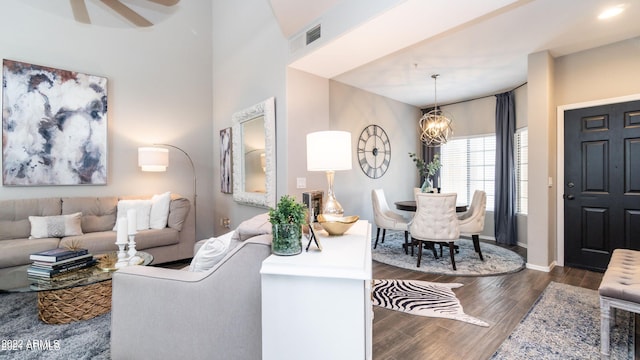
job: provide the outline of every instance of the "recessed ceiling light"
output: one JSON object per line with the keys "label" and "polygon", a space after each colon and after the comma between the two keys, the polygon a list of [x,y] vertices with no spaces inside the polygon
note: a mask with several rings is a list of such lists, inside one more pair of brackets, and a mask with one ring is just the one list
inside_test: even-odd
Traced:
{"label": "recessed ceiling light", "polygon": [[622,13],[624,10],[624,6],[622,5],[617,5],[617,6],[609,8],[605,10],[598,15],[598,19],[604,20],[618,15]]}

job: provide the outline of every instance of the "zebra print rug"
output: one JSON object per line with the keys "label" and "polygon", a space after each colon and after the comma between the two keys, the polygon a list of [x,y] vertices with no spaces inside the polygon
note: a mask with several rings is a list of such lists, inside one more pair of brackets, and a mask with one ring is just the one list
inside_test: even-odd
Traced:
{"label": "zebra print rug", "polygon": [[438,283],[415,280],[378,279],[374,281],[373,292],[373,304],[377,306],[392,310],[409,313],[409,314],[430,317],[435,317],[452,319],[470,323],[478,326],[489,327],[488,323],[464,313],[460,303],[452,289],[463,286],[463,284],[457,283]]}

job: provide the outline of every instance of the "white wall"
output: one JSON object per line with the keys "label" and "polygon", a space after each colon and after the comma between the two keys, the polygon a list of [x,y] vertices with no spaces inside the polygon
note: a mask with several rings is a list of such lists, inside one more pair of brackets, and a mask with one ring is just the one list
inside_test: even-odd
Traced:
{"label": "white wall", "polygon": [[[421,115],[420,110],[412,106],[334,81],[330,81],[330,126],[328,130],[342,130],[352,132],[352,170],[335,172],[335,189],[336,197],[345,210],[345,215],[357,215],[373,223],[373,217],[371,197],[371,189],[383,188],[389,205],[393,210],[393,202],[413,199],[413,188],[418,186],[419,176],[414,164],[408,156],[408,152],[419,152],[420,147],[417,135],[417,122]],[[365,127],[372,124],[379,125],[386,131],[391,143],[391,159],[389,168],[383,176],[377,179],[371,179],[360,168],[355,150],[360,134]],[[324,185],[325,196],[327,186]]]}
{"label": "white wall", "polygon": [[623,96],[640,92],[640,36],[632,39],[585,51],[561,57],[555,59],[555,79],[554,88],[557,105],[562,105]]}
{"label": "white wall", "polygon": [[[104,186],[86,186],[0,187],[0,199],[31,198],[49,196],[85,196],[149,194],[170,190],[191,197],[193,192],[191,169],[184,155],[177,151],[170,151],[170,166],[166,173],[142,173],[137,166],[137,146],[153,143],[168,143],[182,148],[190,154],[195,164],[198,178],[198,238],[212,234],[213,227],[207,216],[213,209],[211,184],[213,170],[211,109],[212,103],[211,76],[211,3],[204,1],[181,1],[166,19],[149,28],[136,28],[131,26],[111,27],[82,24],[74,21],[70,9],[67,16],[54,15],[39,7],[20,0],[3,0],[0,14],[0,57],[19,61],[108,77],[108,184]],[[69,6],[69,2],[61,2],[58,6]]]}
{"label": "white wall", "polygon": [[[287,69],[287,88],[288,148],[285,154],[289,172],[287,173],[288,183],[287,193],[302,201],[302,192],[317,190],[323,190],[326,196],[327,182],[325,172],[308,172],[306,158],[306,134],[317,131],[330,130],[330,116],[329,112],[330,102],[329,80],[291,68]],[[306,182],[306,188],[298,190],[296,182],[297,178],[304,178]]]}
{"label": "white wall", "polygon": [[[440,106],[443,110],[452,115],[453,119],[453,137],[462,137],[495,133],[495,113],[496,99],[494,95],[468,101]],[[516,127],[518,129],[527,126],[528,122],[527,115],[527,84],[525,84],[515,89]]]}
{"label": "white wall", "polygon": [[216,235],[230,230],[221,226],[220,219],[229,217],[231,230],[242,221],[254,215],[266,212],[268,209],[243,205],[234,202],[231,194],[224,194],[220,192],[219,143],[219,131],[233,125],[231,119],[233,114],[271,97],[275,97],[276,118],[277,188],[277,198],[286,193],[288,168],[286,157],[288,139],[287,130],[286,70],[287,44],[276,22],[268,2],[263,0],[245,0],[240,2],[234,1],[213,1],[213,39],[213,60],[211,64],[213,71],[213,155],[214,165],[212,173],[213,183],[214,210],[209,220],[214,223]]}
{"label": "white wall", "polygon": [[[294,196],[301,201],[301,192],[313,190],[323,190],[326,199],[328,185],[325,172],[307,172],[306,167],[306,134],[316,131],[333,130],[350,131],[352,136],[352,169],[348,171],[339,171],[335,173],[335,187],[336,197],[345,210],[345,215],[356,215],[373,222],[372,207],[370,193],[375,188],[383,188],[392,208],[394,202],[413,198],[412,187],[417,186],[418,178],[417,171],[408,156],[408,152],[417,152],[419,148],[417,137],[417,121],[421,113],[417,108],[334,81],[289,68],[287,72],[287,84],[288,150],[284,156],[279,156],[279,160],[285,157],[288,164],[288,186],[287,193]],[[372,179],[366,176],[359,166],[355,149],[361,131],[367,126],[373,124],[380,125],[390,138],[392,155],[390,166],[385,175],[378,179]],[[296,180],[299,176],[306,179],[307,189],[296,189]]]}
{"label": "white wall", "polygon": [[554,189],[548,187],[548,179],[554,176],[550,169],[551,151],[551,143],[555,141],[553,132],[553,120],[551,112],[554,107],[553,98],[553,60],[546,50],[528,56],[528,96],[529,106],[528,110],[529,124],[529,179],[528,184],[529,202],[528,225],[528,239],[527,266],[542,270],[547,270],[551,259],[550,253],[555,243],[555,237],[549,237],[549,233],[554,224],[549,224],[549,200],[552,196]]}
{"label": "white wall", "polygon": [[451,115],[452,119],[453,138],[460,137],[465,137],[477,135],[485,135],[495,133],[495,107],[496,103],[495,96],[489,96],[475,100],[467,101],[455,104],[439,106],[441,109]]}

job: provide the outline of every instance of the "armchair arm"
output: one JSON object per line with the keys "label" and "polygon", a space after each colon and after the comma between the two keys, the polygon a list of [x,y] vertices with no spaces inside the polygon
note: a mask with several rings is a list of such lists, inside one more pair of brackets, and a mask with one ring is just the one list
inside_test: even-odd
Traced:
{"label": "armchair arm", "polygon": [[120,270],[114,274],[113,281],[111,333],[111,355],[113,359],[156,358],[221,359],[255,359],[261,357],[261,303],[260,268],[263,260],[271,254],[270,245],[266,242],[255,242],[248,240],[229,254],[210,271],[201,273],[151,267],[133,267]]}
{"label": "armchair arm", "polygon": [[408,220],[401,215],[393,212],[389,211],[383,213],[375,214],[375,221],[378,226],[388,229],[395,230],[408,230]]}
{"label": "armchair arm", "polygon": [[477,211],[473,214],[470,214],[470,216],[463,218],[458,218],[459,228],[460,226],[460,232],[466,235],[475,233],[479,233],[483,231],[484,227],[485,214],[484,211]]}

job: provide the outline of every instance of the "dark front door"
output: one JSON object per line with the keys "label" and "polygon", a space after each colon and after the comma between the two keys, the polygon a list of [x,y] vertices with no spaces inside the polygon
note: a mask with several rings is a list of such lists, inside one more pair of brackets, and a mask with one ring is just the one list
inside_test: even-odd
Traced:
{"label": "dark front door", "polygon": [[565,111],[565,158],[564,191],[565,265],[596,270],[605,270],[612,252],[616,248],[640,249],[640,101],[634,101]]}

